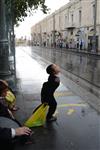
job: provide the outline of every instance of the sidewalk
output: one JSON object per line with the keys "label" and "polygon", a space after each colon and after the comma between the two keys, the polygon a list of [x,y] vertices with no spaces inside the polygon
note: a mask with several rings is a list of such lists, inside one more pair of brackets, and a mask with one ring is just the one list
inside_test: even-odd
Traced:
{"label": "sidewalk", "polygon": [[[100,129],[99,122],[100,124],[100,118],[99,114],[86,103],[81,97],[77,95],[65,86],[62,82],[62,81],[66,83],[67,79],[62,77],[62,74],[61,76],[61,83],[60,87],[56,90],[55,96],[57,100],[58,106],[56,113],[57,117],[57,121],[50,124],[47,124],[43,127],[41,127],[33,128],[34,133],[32,136],[33,144],[29,145],[21,146],[17,145],[16,150],[57,150],[99,150],[100,148],[100,142],[99,144],[100,137],[99,133]],[[43,62],[41,58],[35,54],[34,55],[35,59],[34,60],[31,56],[31,52],[29,49],[30,56],[26,53],[25,52],[25,48],[20,47],[16,49],[17,53],[16,55],[17,71],[17,76],[18,80],[17,85],[18,91],[16,95],[17,97],[17,104],[20,108],[16,113],[15,115],[19,121],[23,124],[27,118],[31,115],[33,110],[41,103],[40,100],[40,93],[43,82],[47,80],[48,76],[45,71],[46,66],[48,66],[49,62],[45,63],[46,62]]]}

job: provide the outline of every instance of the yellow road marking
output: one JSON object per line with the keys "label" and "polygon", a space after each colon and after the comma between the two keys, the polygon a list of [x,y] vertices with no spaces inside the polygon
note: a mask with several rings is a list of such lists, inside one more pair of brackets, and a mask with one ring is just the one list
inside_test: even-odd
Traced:
{"label": "yellow road marking", "polygon": [[56,97],[65,96],[69,96],[74,95],[72,92],[68,91],[63,91],[65,92],[55,92],[54,96]]}
{"label": "yellow road marking", "polygon": [[67,115],[70,115],[75,112],[75,109],[69,109],[67,113]]}
{"label": "yellow road marking", "polygon": [[[70,104],[62,104],[57,106],[58,108],[67,107],[86,107],[88,105],[83,103],[77,104],[72,103]],[[67,115],[70,115],[76,112],[76,110],[72,108],[69,108],[67,111]],[[58,116],[56,115],[59,114],[58,110],[56,110],[54,114],[54,116]]]}
{"label": "yellow road marking", "polygon": [[63,107],[68,107],[72,106],[77,107],[86,107],[88,105],[84,104],[80,103],[82,104],[77,104],[71,103],[73,104],[63,104],[56,106],[60,108]]}

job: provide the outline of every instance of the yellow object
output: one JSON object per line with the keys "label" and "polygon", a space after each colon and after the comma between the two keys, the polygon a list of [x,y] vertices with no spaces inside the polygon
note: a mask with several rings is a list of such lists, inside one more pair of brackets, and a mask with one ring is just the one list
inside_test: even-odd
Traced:
{"label": "yellow object", "polygon": [[16,99],[13,93],[9,90],[8,90],[5,98],[8,103],[14,103]]}
{"label": "yellow object", "polygon": [[43,126],[45,123],[46,119],[46,115],[48,107],[48,105],[46,104],[42,104],[40,105],[35,109],[33,113],[29,118],[24,124],[25,126],[30,127]]}
{"label": "yellow object", "polygon": [[75,112],[75,109],[69,109],[67,113],[67,115],[70,115]]}
{"label": "yellow object", "polygon": [[79,104],[75,103],[77,104],[71,103],[69,104],[62,104],[57,106],[60,107],[86,107],[87,105],[88,104],[82,103]]}

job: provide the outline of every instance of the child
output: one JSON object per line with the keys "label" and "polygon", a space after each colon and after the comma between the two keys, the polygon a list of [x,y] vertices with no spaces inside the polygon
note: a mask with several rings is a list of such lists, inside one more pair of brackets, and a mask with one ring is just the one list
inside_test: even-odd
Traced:
{"label": "child", "polygon": [[57,105],[57,103],[54,97],[54,93],[55,91],[58,87],[60,83],[60,79],[59,78],[57,75],[59,74],[60,70],[59,66],[56,65],[56,64],[52,64],[48,66],[46,70],[46,71],[49,75],[48,80],[47,82],[44,82],[41,92],[41,102],[44,103],[48,103],[49,107],[49,108],[46,119],[48,121],[55,121],[57,118],[53,116],[54,113],[56,109]]}
{"label": "child", "polygon": [[3,80],[0,80],[0,99],[2,100],[4,101],[2,101],[4,105],[6,105],[10,110],[14,111],[18,109],[15,105],[15,103],[16,99],[14,95],[9,87],[7,82]]}

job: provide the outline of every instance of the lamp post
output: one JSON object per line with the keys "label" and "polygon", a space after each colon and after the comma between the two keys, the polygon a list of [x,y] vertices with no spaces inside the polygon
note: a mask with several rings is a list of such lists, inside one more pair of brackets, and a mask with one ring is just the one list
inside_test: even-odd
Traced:
{"label": "lamp post", "polygon": [[94,9],[94,27],[93,40],[92,39],[93,44],[92,48],[93,52],[96,52],[96,26],[97,14],[97,0],[95,0]]}
{"label": "lamp post", "polygon": [[5,14],[6,9],[5,6],[6,8],[5,4],[5,0],[0,0],[0,76],[4,76],[3,77],[10,74],[9,67],[9,57],[8,59],[9,54],[8,39],[7,31],[6,16],[6,12]]}

